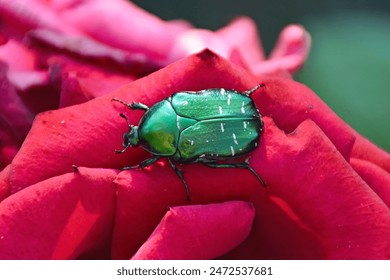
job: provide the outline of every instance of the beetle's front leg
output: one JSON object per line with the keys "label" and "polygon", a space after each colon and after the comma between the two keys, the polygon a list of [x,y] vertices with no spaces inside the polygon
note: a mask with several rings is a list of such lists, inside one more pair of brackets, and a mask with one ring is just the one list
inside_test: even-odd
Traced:
{"label": "beetle's front leg", "polygon": [[155,157],[148,159],[147,159],[136,165],[124,167],[123,166],[122,170],[137,169],[142,169],[148,166],[149,166],[154,163],[160,158],[159,156],[155,156]]}
{"label": "beetle's front leg", "polygon": [[129,108],[137,110],[142,110],[146,111],[149,110],[149,107],[146,105],[139,102],[135,103],[134,102],[130,104],[128,104],[128,106]]}
{"label": "beetle's front leg", "polygon": [[259,84],[257,85],[253,88],[249,90],[243,92],[241,93],[247,96],[249,96],[258,89],[262,87],[265,87],[265,84],[261,83],[263,84]]}
{"label": "beetle's front leg", "polygon": [[113,98],[112,100],[120,103],[130,108],[131,109],[138,110],[142,110],[146,111],[150,109],[149,108],[147,105],[137,102],[139,103],[127,103],[117,98]]}

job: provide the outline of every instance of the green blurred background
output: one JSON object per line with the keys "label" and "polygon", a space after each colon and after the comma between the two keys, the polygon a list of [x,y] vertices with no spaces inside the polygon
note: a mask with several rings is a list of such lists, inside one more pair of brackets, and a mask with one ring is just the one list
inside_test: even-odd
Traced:
{"label": "green blurred background", "polygon": [[238,1],[228,0],[195,0],[173,1],[156,1],[138,0],[132,2],[166,20],[182,18],[187,20],[197,27],[215,30],[225,25],[236,16],[245,15],[252,17],[257,23],[263,43],[267,52],[271,50],[282,28],[291,23],[300,23],[309,31],[312,37],[312,50],[309,58],[303,69],[295,75],[295,79],[311,87],[334,111],[359,132],[386,150],[390,152],[390,0],[340,0],[316,1],[302,0],[298,1],[278,0],[268,1],[242,0]]}

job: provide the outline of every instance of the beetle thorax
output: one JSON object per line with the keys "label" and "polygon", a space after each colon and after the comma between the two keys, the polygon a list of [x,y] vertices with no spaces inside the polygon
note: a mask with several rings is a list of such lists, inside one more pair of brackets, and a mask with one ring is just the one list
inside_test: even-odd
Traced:
{"label": "beetle thorax", "polygon": [[123,138],[123,147],[127,148],[128,147],[133,146],[137,146],[139,145],[138,126],[132,126],[129,131],[130,132],[124,133]]}

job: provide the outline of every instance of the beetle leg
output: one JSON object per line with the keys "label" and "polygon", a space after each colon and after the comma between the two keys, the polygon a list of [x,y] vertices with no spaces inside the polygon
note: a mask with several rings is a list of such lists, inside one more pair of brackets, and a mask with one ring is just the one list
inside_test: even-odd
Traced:
{"label": "beetle leg", "polygon": [[146,111],[150,109],[149,108],[147,105],[137,102],[139,103],[133,103],[128,105],[129,108],[136,110],[142,110]]}
{"label": "beetle leg", "polygon": [[150,109],[149,108],[148,106],[141,103],[127,103],[117,98],[113,98],[112,100],[120,103],[130,108],[131,109],[138,110],[142,110],[146,111]]}
{"label": "beetle leg", "polygon": [[174,164],[170,158],[168,158],[168,162],[169,162],[171,166],[179,177],[183,183],[186,191],[186,195],[188,202],[190,199],[190,195],[188,186],[184,179],[182,172],[180,171],[178,167]]}
{"label": "beetle leg", "polygon": [[136,165],[124,167],[123,166],[122,170],[135,169],[142,169],[148,166],[149,166],[154,163],[160,158],[159,156],[155,156],[155,157],[148,159],[147,159]]}
{"label": "beetle leg", "polygon": [[264,187],[266,186],[266,185],[259,175],[257,173],[249,164],[246,159],[246,161],[245,162],[231,163],[204,163],[206,166],[214,168],[240,168],[247,169],[252,172]]}
{"label": "beetle leg", "polygon": [[243,92],[241,93],[247,96],[249,96],[258,89],[262,87],[265,87],[265,84],[263,83],[261,84],[256,85],[254,88],[253,88],[249,90]]}

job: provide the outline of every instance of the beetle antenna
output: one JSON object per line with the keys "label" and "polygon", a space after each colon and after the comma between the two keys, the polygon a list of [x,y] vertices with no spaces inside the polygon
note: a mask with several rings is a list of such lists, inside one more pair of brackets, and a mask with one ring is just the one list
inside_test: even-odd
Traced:
{"label": "beetle antenna", "polygon": [[124,118],[125,119],[127,123],[129,128],[133,128],[133,126],[129,121],[127,117],[122,113],[120,113],[120,117]]}
{"label": "beetle antenna", "polygon": [[262,87],[265,87],[265,84],[263,83],[261,84],[256,85],[254,88],[253,88],[249,90],[243,92],[244,95],[249,96],[258,89]]}

